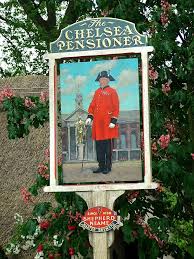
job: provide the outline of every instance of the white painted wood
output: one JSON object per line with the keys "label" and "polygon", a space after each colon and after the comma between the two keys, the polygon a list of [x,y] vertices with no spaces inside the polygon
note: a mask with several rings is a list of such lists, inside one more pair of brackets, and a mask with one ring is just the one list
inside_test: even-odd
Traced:
{"label": "white painted wood", "polygon": [[[112,210],[113,210],[115,200],[121,195],[125,192],[123,191],[91,191],[87,192],[77,192],[77,194],[83,198],[86,202],[88,206],[88,209],[92,207],[101,206],[106,207]],[[108,259],[110,254],[108,249],[112,244],[114,240],[114,231],[109,231],[107,232],[101,233],[97,233],[89,232],[89,239],[90,243],[93,247],[93,258],[96,259],[102,258],[104,259]]]}
{"label": "white painted wood", "polygon": [[55,78],[56,68],[56,61],[52,59],[50,60],[49,61],[49,110],[50,130],[50,187],[54,187],[59,184],[58,183],[58,171],[57,152],[57,120],[56,122],[57,112],[56,104],[57,102],[57,92],[55,88],[56,86]]}
{"label": "white painted wood", "polygon": [[144,173],[145,173],[144,177],[144,181],[147,186],[151,185],[152,179],[152,173],[151,154],[151,149],[150,120],[150,115],[149,98],[149,94],[148,75],[148,53],[144,52],[141,53],[142,63],[142,95],[143,105],[143,126],[144,138],[143,136],[144,144]]}
{"label": "white painted wood", "polygon": [[155,189],[158,187],[158,183],[154,182],[150,182],[152,183],[128,183],[108,184],[95,184],[91,185],[87,184],[71,185],[64,185],[52,186],[48,186],[44,187],[44,191],[47,192],[78,192],[95,191],[99,191],[112,190],[116,191],[121,190],[132,190],[151,189]]}
{"label": "white painted wood", "polygon": [[155,49],[151,46],[144,46],[140,47],[122,48],[115,49],[111,49],[95,50],[84,51],[74,52],[70,52],[52,53],[48,53],[44,55],[44,59],[51,59],[56,60],[54,59],[70,58],[83,57],[100,56],[104,56],[121,54],[144,53],[152,52]]}

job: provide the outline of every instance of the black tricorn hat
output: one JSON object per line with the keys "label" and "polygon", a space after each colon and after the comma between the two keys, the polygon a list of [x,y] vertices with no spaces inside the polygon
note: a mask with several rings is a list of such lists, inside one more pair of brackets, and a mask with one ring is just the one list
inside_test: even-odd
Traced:
{"label": "black tricorn hat", "polygon": [[111,76],[109,72],[105,71],[101,71],[98,75],[95,81],[99,81],[99,79],[103,77],[107,78],[111,81],[115,81],[115,79]]}

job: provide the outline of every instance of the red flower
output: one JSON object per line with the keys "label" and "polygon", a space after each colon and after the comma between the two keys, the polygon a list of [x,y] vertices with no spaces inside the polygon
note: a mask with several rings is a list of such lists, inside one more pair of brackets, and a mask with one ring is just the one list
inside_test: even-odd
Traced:
{"label": "red flower", "polygon": [[170,135],[169,134],[167,135],[161,135],[161,137],[159,139],[159,143],[162,149],[164,149],[168,147],[170,140]]}
{"label": "red flower", "polygon": [[169,1],[163,0],[161,0],[161,6],[162,8],[165,12],[169,11],[169,10],[171,6],[168,2]]}
{"label": "red flower", "polygon": [[0,91],[0,104],[4,99],[5,98],[11,99],[14,95],[14,93],[13,90],[9,87],[11,86],[7,86],[7,87]]}
{"label": "red flower", "polygon": [[52,214],[52,218],[55,219],[59,218],[58,217],[58,214],[54,212],[50,213]]}
{"label": "red flower", "polygon": [[162,84],[162,91],[165,95],[166,94],[171,91],[170,83],[168,82],[164,83],[166,84]]}
{"label": "red flower", "polygon": [[194,160],[194,153],[191,153],[192,160]]}
{"label": "red flower", "polygon": [[165,126],[168,131],[168,134],[173,138],[174,138],[176,130],[174,123],[175,122],[172,122],[168,121]]}
{"label": "red flower", "polygon": [[41,175],[45,173],[45,171],[49,170],[48,169],[48,166],[44,165],[43,163],[39,163],[38,168],[38,173]]}
{"label": "red flower", "polygon": [[23,186],[20,190],[20,192],[22,196],[24,202],[26,203],[30,201],[31,202],[32,202],[32,198],[30,192],[28,192],[28,190],[24,187]]}
{"label": "red flower", "polygon": [[41,230],[45,230],[48,229],[48,228],[50,224],[48,220],[44,220],[42,221],[41,221],[39,225]]}
{"label": "red flower", "polygon": [[38,168],[38,174],[42,175],[41,176],[47,180],[49,179],[49,174],[47,172],[48,168],[49,167],[43,164],[44,163],[39,163]]}
{"label": "red flower", "polygon": [[39,253],[43,251],[43,245],[41,244],[39,244],[37,248],[37,252]]}
{"label": "red flower", "polygon": [[54,259],[55,257],[53,254],[49,254],[48,257],[50,259]]}
{"label": "red flower", "polygon": [[25,107],[30,108],[30,107],[34,107],[35,105],[36,104],[32,101],[31,100],[30,98],[26,97],[24,103]]}
{"label": "red flower", "polygon": [[163,26],[168,24],[169,21],[168,14],[164,13],[162,13],[160,17],[161,22]]}
{"label": "red flower", "polygon": [[69,255],[71,255],[71,256],[75,254],[74,248],[70,247],[69,250]]}
{"label": "red flower", "polygon": [[153,69],[153,67],[150,67],[149,72],[149,78],[153,80],[156,80],[158,77],[158,72]]}
{"label": "red flower", "polygon": [[75,230],[76,228],[76,226],[74,226],[68,225],[67,227],[69,231]]}

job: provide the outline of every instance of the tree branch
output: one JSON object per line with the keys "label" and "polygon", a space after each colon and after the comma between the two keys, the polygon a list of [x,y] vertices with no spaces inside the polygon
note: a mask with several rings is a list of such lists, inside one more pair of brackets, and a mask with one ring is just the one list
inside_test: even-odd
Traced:
{"label": "tree branch", "polygon": [[56,8],[55,1],[51,0],[47,0],[46,3],[47,12],[48,16],[48,26],[50,26],[52,28],[56,26]]}
{"label": "tree branch", "polygon": [[18,0],[19,3],[24,10],[26,14],[29,18],[36,26],[41,28],[47,31],[48,30],[48,26],[47,21],[44,20],[41,16],[38,10],[34,4],[35,3],[31,0]]}
{"label": "tree branch", "polygon": [[80,13],[76,10],[75,9],[75,1],[77,0],[69,0],[69,3],[65,14],[60,24],[59,29],[60,30],[67,26],[68,25],[75,23],[79,16],[78,13]]}

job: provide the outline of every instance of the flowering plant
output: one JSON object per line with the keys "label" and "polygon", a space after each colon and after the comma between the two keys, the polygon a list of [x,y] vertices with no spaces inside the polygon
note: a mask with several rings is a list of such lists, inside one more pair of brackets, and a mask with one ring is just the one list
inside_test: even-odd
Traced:
{"label": "flowering plant", "polygon": [[[78,253],[84,256],[91,252],[89,247],[87,231],[77,227],[86,208],[85,202],[74,193],[71,194],[67,193],[55,193],[55,206],[53,206],[51,202],[41,202],[39,203],[35,202],[35,197],[43,186],[48,185],[49,181],[47,176],[48,168],[46,161],[43,163],[38,165],[36,181],[32,186],[27,189],[23,187],[21,189],[21,194],[24,201],[28,206],[34,206],[32,216],[24,222],[23,217],[16,213],[15,218],[17,225],[16,231],[12,239],[5,249],[6,254],[18,254],[25,250],[32,249],[35,251],[35,259],[52,258],[68,258],[73,255]],[[48,160],[47,152],[45,152],[45,160]],[[61,170],[61,164],[59,164],[59,170]]]}
{"label": "flowering plant", "polygon": [[[33,206],[32,216],[25,221],[22,216],[16,213],[14,217],[17,224],[13,238],[10,241],[5,248],[6,254],[17,254],[30,249],[35,251],[34,259],[47,258],[68,258],[73,255],[78,253],[84,256],[86,256],[91,250],[88,240],[88,236],[87,231],[77,227],[86,208],[86,204],[81,198],[74,193],[56,193],[54,205],[50,202],[36,202],[36,197],[42,188],[44,186],[49,184],[48,170],[49,170],[48,161],[49,163],[48,148],[45,151],[45,160],[37,165],[37,172],[35,181],[29,188],[21,187],[20,191],[22,199],[26,204],[26,206]],[[58,171],[62,171],[62,167],[61,163],[58,163]]]}
{"label": "flowering plant", "polygon": [[8,135],[10,139],[19,138],[29,134],[30,126],[37,128],[47,122],[49,118],[48,111],[48,94],[42,91],[39,97],[35,96],[30,96],[23,98],[15,95],[13,91],[9,85],[0,91],[0,103],[5,111],[7,112],[8,130]]}

